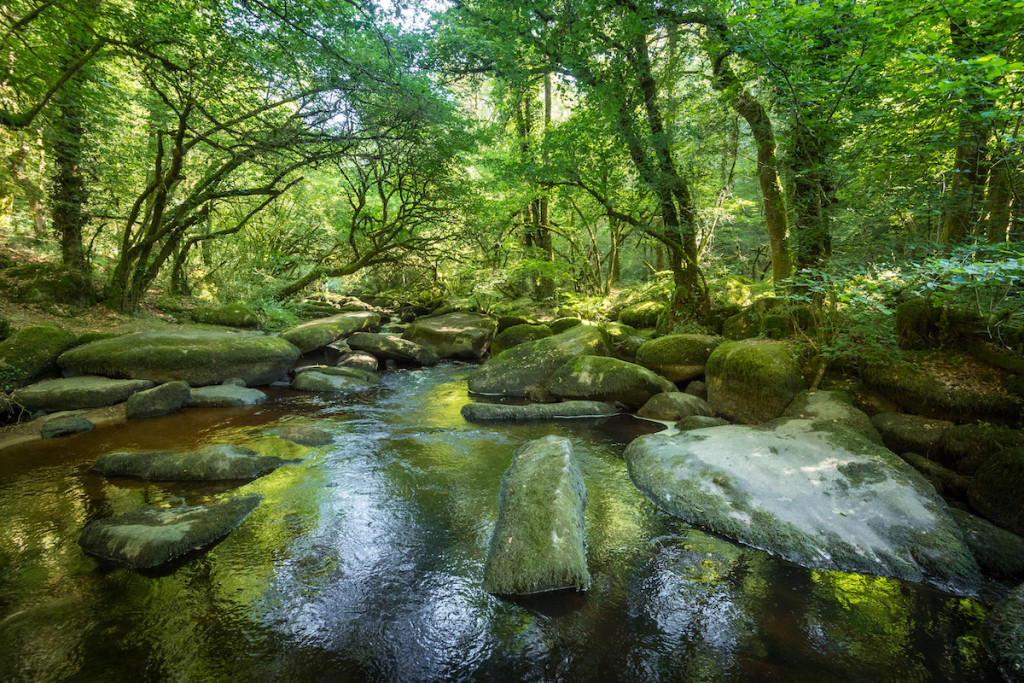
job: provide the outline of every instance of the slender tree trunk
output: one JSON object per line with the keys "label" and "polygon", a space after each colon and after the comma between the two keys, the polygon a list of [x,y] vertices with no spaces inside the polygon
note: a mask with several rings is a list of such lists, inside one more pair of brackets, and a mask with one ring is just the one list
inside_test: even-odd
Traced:
{"label": "slender tree trunk", "polygon": [[[827,143],[823,139],[825,133],[802,121],[797,121],[793,135],[793,169],[794,173],[793,194],[797,232],[796,269],[819,268],[831,257],[830,210],[835,201],[835,188],[828,162],[830,156]],[[814,119],[813,112],[804,112],[804,119]]]}
{"label": "slender tree trunk", "polygon": [[1013,197],[1009,167],[1006,159],[1000,159],[990,167],[985,206],[985,214],[982,225],[989,243],[994,244],[1004,242],[1008,239],[1008,235],[1011,215],[1011,205]]}

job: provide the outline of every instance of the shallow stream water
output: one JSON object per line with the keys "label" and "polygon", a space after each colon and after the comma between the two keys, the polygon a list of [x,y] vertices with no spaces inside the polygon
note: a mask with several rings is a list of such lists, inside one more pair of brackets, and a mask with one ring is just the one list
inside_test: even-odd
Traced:
{"label": "shallow stream water", "polygon": [[[661,427],[628,417],[527,425],[476,425],[460,418],[470,366],[454,366],[390,373],[372,397],[332,399],[279,391],[257,408],[197,410],[29,445],[0,456],[0,679],[34,681],[209,681],[664,680],[903,681],[996,680],[979,636],[986,609],[978,602],[892,579],[804,569],[702,533],[660,512],[631,485],[621,455],[628,440]],[[571,439],[587,486],[586,523],[591,590],[508,600],[488,595],[480,587],[489,537],[496,519],[499,481],[517,445],[550,433]],[[102,564],[83,554],[76,541],[86,522],[149,504],[201,503],[235,493],[261,493],[264,502],[226,540],[155,575]],[[112,450],[187,449],[222,441],[300,460],[246,485],[189,485],[103,479],[88,469],[98,455]],[[311,425],[335,434],[335,445],[308,450],[264,432],[282,424]]]}

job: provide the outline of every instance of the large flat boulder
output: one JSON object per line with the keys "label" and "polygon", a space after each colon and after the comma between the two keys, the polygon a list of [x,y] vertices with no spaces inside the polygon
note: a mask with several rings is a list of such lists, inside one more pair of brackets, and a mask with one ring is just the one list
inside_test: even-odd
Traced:
{"label": "large flat boulder", "polygon": [[757,427],[734,425],[695,430],[672,435],[655,434],[636,438],[624,452],[632,481],[656,505],[698,527],[775,554],[803,566],[867,573],[929,583],[959,594],[973,593],[980,582],[980,571],[945,503],[916,471],[887,450],[841,424],[788,418]]}
{"label": "large flat boulder", "polygon": [[585,488],[581,471],[573,456],[570,442],[564,437],[549,436],[528,443],[518,450],[502,478],[499,500],[498,520],[491,539],[484,569],[484,589],[493,594],[528,594],[564,589],[587,590],[591,579],[587,568],[584,529]]}
{"label": "large flat boulder", "polygon": [[192,551],[210,545],[235,529],[262,500],[257,494],[230,499],[226,502],[197,506],[182,506],[171,508],[144,507],[128,513],[92,522],[85,527],[79,539],[79,544],[87,553],[105,559],[123,563],[133,568],[151,569],[167,563]]}
{"label": "large flat boulder", "polygon": [[360,332],[352,335],[348,338],[349,345],[352,349],[369,353],[381,360],[392,360],[402,363],[424,366],[435,365],[438,361],[438,356],[432,349],[402,338],[386,334]]}
{"label": "large flat boulder", "polygon": [[638,409],[658,393],[675,391],[676,387],[668,380],[639,365],[615,358],[589,355],[581,355],[564,364],[550,377],[547,387],[554,396],[565,399],[593,400],[619,403],[633,410]]}
{"label": "large flat boulder", "polygon": [[469,392],[485,395],[497,395],[513,397],[526,397],[536,391],[547,391],[547,385],[554,372],[574,358],[583,354],[607,356],[613,352],[607,334],[600,326],[579,325],[560,334],[515,346],[492,358],[470,375],[468,382]]}
{"label": "large flat boulder", "polygon": [[467,421],[527,421],[557,419],[605,417],[617,414],[618,410],[606,403],[595,401],[574,400],[556,403],[517,405],[482,403],[468,403],[462,407],[461,414]]}
{"label": "large flat boulder", "polygon": [[336,315],[311,321],[289,329],[282,333],[281,337],[287,340],[297,347],[301,353],[306,353],[325,346],[359,331],[369,329],[379,324],[380,320],[379,314],[368,311],[359,311]]}
{"label": "large flat boulder", "polygon": [[182,408],[188,403],[191,393],[188,383],[183,381],[176,381],[159,385],[150,389],[133,394],[126,402],[126,418],[131,419],[145,419],[157,417],[169,414]]}
{"label": "large flat boulder", "polygon": [[228,444],[215,444],[187,452],[167,451],[121,452],[108,453],[99,457],[92,469],[107,477],[127,477],[163,481],[195,481],[250,480],[264,475],[291,461],[272,456],[264,456],[250,449]]}
{"label": "large flat boulder", "polygon": [[182,380],[193,386],[215,385],[234,377],[241,378],[249,387],[267,384],[283,376],[299,356],[299,349],[284,339],[255,333],[204,330],[185,328],[176,330],[141,332],[93,342],[67,351],[58,359],[61,366],[78,374],[93,374],[116,378],[145,379],[160,383]]}
{"label": "large flat boulder", "polygon": [[403,333],[403,338],[431,350],[441,359],[451,358],[474,361],[482,358],[486,353],[494,337],[497,326],[497,320],[487,315],[465,312],[454,312],[441,315],[416,319]]}
{"label": "large flat boulder", "polygon": [[154,387],[154,382],[142,379],[113,379],[95,376],[81,376],[68,378],[44,380],[15,391],[12,397],[15,401],[31,411],[43,410],[48,412],[57,411],[90,409],[108,406],[126,401],[135,393]]}

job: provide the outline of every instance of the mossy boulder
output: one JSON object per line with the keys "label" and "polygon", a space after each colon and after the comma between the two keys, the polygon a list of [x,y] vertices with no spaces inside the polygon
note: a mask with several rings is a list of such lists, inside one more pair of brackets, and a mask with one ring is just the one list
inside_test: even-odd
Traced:
{"label": "mossy boulder", "polygon": [[403,333],[403,338],[431,350],[441,359],[452,358],[473,361],[481,359],[487,352],[495,335],[497,322],[494,318],[481,314],[462,312],[454,312],[442,315],[416,319]]}
{"label": "mossy boulder", "polygon": [[251,449],[229,444],[216,444],[185,452],[169,451],[113,452],[99,456],[92,469],[105,477],[124,477],[163,481],[198,481],[251,480],[269,473],[289,461],[273,456],[264,456]]}
{"label": "mossy boulder", "polygon": [[1010,592],[989,614],[983,627],[983,639],[987,649],[997,664],[1006,681],[1017,683],[1024,681],[1024,583]]}
{"label": "mossy boulder", "polygon": [[687,431],[727,425],[732,423],[722,418],[699,415],[691,415],[680,419],[673,426],[680,431]]}
{"label": "mossy boulder", "polygon": [[637,351],[636,362],[674,382],[687,381],[703,375],[710,354],[724,339],[716,336],[699,334],[671,334],[645,342]]}
{"label": "mossy boulder", "polygon": [[374,312],[366,311],[360,311],[340,314],[314,320],[289,329],[281,333],[281,337],[287,340],[297,347],[301,353],[306,353],[322,347],[354,333],[372,328],[380,323],[380,315]]}
{"label": "mossy boulder", "polygon": [[978,470],[972,479],[968,491],[969,500],[974,509],[987,519],[1019,535],[1024,534],[1024,507],[1021,503],[1021,493],[1024,489],[1024,448],[1017,447],[1002,450],[992,455]]}
{"label": "mossy boulder", "polygon": [[55,415],[45,420],[40,429],[40,436],[44,439],[57,438],[73,434],[92,430],[96,425],[79,412],[72,412]]}
{"label": "mossy boulder", "polygon": [[656,420],[677,421],[685,417],[696,415],[711,417],[713,412],[708,404],[704,400],[692,395],[676,391],[658,393],[651,397],[637,412],[637,416],[644,418]]}
{"label": "mossy boulder", "polygon": [[618,410],[606,403],[595,401],[577,401],[555,403],[519,405],[484,403],[467,403],[461,410],[462,416],[468,421],[531,421],[557,419],[606,417],[617,414]]}
{"label": "mossy boulder", "polygon": [[58,327],[50,325],[29,326],[16,332],[0,343],[0,390],[9,392],[17,388],[25,386],[50,374],[59,374],[57,362],[58,357],[75,343],[75,337],[69,332]]}
{"label": "mossy boulder", "polygon": [[131,419],[144,419],[157,417],[169,414],[182,408],[188,403],[191,393],[188,383],[183,381],[165,383],[144,391],[137,392],[128,398],[126,406],[126,418]]}
{"label": "mossy boulder", "polygon": [[1008,394],[1002,387],[1005,373],[982,363],[968,355],[949,352],[904,352],[898,360],[864,362],[858,370],[863,384],[899,406],[905,411],[933,418],[964,422],[973,420],[994,421],[1019,419],[1024,406],[1024,401],[1019,397]]}
{"label": "mossy boulder", "polygon": [[18,390],[12,394],[12,399],[31,411],[43,410],[48,412],[87,409],[109,406],[126,401],[135,393],[152,388],[154,383],[148,380],[126,379],[110,379],[106,377],[88,376],[44,380]]}
{"label": "mossy boulder", "polygon": [[883,439],[867,414],[855,407],[839,392],[820,390],[802,392],[796,396],[783,413],[783,417],[823,420],[842,424],[856,431],[879,445],[883,444]]}
{"label": "mossy boulder", "polygon": [[648,301],[632,305],[620,310],[617,321],[635,328],[654,328],[658,322],[658,317],[662,314],[666,307],[665,303]]}
{"label": "mossy boulder", "polygon": [[709,357],[706,369],[706,380],[708,392],[708,402],[716,413],[730,420],[746,424],[757,424],[779,417],[796,395],[807,388],[799,347],[793,343],[762,340],[729,341],[718,345]]}
{"label": "mossy boulder", "polygon": [[373,383],[365,379],[349,374],[329,374],[322,372],[323,368],[313,368],[297,373],[291,384],[292,388],[301,391],[337,394],[360,393],[368,391],[376,387],[379,382]]}
{"label": "mossy boulder", "polygon": [[219,407],[237,407],[257,405],[266,401],[267,395],[258,389],[228,384],[217,385],[192,388],[186,405],[190,407],[212,408]]}
{"label": "mossy boulder", "polygon": [[951,514],[963,532],[965,540],[985,574],[1003,578],[1014,577],[1024,574],[1024,538],[994,525],[989,522],[966,511],[950,507]]}
{"label": "mossy boulder", "polygon": [[547,388],[554,396],[564,399],[580,399],[619,403],[633,410],[640,408],[655,394],[676,390],[675,386],[664,378],[639,365],[611,357],[588,355],[580,355],[564,364],[554,372],[547,384]]}
{"label": "mossy boulder", "polygon": [[491,355],[496,355],[507,349],[517,346],[524,343],[552,336],[553,332],[546,324],[521,324],[509,327],[496,335],[490,346]]}
{"label": "mossy boulder", "polygon": [[608,335],[614,357],[629,362],[636,362],[637,351],[650,338],[643,335],[650,334],[651,330],[640,331],[628,325],[621,323],[610,322],[602,325]]}
{"label": "mossy boulder", "polygon": [[581,471],[573,455],[570,441],[563,437],[548,436],[528,443],[518,450],[502,478],[499,500],[498,519],[492,535],[484,570],[484,590],[496,594],[530,594],[563,589],[588,590],[591,580],[587,566],[584,521],[586,494]]}
{"label": "mossy boulder", "polygon": [[180,330],[140,332],[94,342],[67,351],[57,360],[62,367],[79,374],[94,374],[117,378],[146,379],[161,383],[182,380],[193,386],[216,385],[231,377],[240,377],[250,386],[267,384],[283,376],[299,356],[299,350],[285,339],[253,333],[201,330],[185,328]]}
{"label": "mossy boulder", "polygon": [[607,333],[599,326],[582,325],[572,328],[560,334],[516,346],[490,359],[470,375],[468,382],[469,391],[478,394],[517,397],[526,397],[533,391],[545,388],[554,372],[570,360],[580,355],[611,355],[611,347]]}
{"label": "mossy boulder", "polygon": [[420,366],[428,366],[435,365],[438,361],[438,356],[433,350],[408,340],[386,334],[360,332],[350,335],[347,340],[350,347],[354,350],[368,352],[380,360],[392,360],[399,363]]}
{"label": "mossy boulder", "polygon": [[972,329],[979,321],[978,316],[971,311],[950,307],[936,306],[933,301],[923,298],[914,298],[899,304],[896,309],[894,319],[897,343],[901,349],[916,350],[933,349],[956,344],[964,337],[969,335]]}
{"label": "mossy boulder", "polygon": [[898,413],[878,413],[871,417],[871,421],[877,430],[887,448],[897,453],[914,452],[933,458],[936,453],[938,444],[944,433],[954,426],[952,422]]}
{"label": "mossy boulder", "polygon": [[192,318],[197,322],[241,328],[256,328],[259,324],[259,318],[249,306],[242,302],[234,302],[218,306],[200,306],[192,311]]}
{"label": "mossy boulder", "polygon": [[951,426],[942,433],[934,450],[934,457],[947,466],[964,475],[971,476],[982,466],[989,456],[1007,448],[1016,447],[1024,447],[1024,434],[1021,430],[984,423]]}
{"label": "mossy boulder", "polygon": [[843,425],[824,421],[783,419],[760,426],[729,425],[665,435],[647,435],[634,440],[624,452],[629,474],[639,489],[657,506],[697,527],[772,553],[803,566],[882,575],[931,584],[958,594],[972,594],[980,584],[980,571],[944,501],[918,473],[892,453]]}
{"label": "mossy boulder", "polygon": [[935,488],[936,492],[948,499],[952,498],[966,501],[969,484],[969,479],[920,454],[912,452],[901,452],[900,457],[914,468]]}
{"label": "mossy boulder", "polygon": [[582,319],[575,317],[561,317],[547,324],[553,334],[558,334],[583,323]]}
{"label": "mossy boulder", "polygon": [[725,338],[736,341],[762,336],[774,339],[778,339],[785,336],[786,326],[784,317],[777,312],[784,303],[782,299],[771,297],[765,297],[754,302],[744,308],[738,313],[724,320],[722,326],[722,334]]}
{"label": "mossy boulder", "polygon": [[78,543],[88,554],[140,569],[156,568],[196,550],[208,546],[230,533],[258,506],[262,499],[259,495],[237,497],[223,502],[197,506],[181,506],[173,508],[144,507],[128,513],[91,522],[84,528]]}
{"label": "mossy boulder", "polygon": [[354,351],[341,354],[336,361],[336,367],[349,367],[374,372],[379,368],[380,364],[379,360],[371,354],[359,351]]}
{"label": "mossy boulder", "polygon": [[509,328],[518,325],[531,325],[539,323],[536,319],[531,316],[525,315],[510,314],[497,316],[497,325],[496,332],[500,333]]}
{"label": "mossy boulder", "polygon": [[267,430],[267,434],[280,437],[281,438],[306,447],[322,447],[334,443],[335,437],[329,432],[309,426],[303,425],[291,425],[289,424]]}

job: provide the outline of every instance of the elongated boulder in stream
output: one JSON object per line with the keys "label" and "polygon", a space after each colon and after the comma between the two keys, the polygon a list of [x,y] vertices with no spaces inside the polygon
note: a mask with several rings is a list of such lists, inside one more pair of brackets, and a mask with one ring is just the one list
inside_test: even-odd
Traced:
{"label": "elongated boulder in stream", "polygon": [[516,452],[502,479],[497,523],[491,539],[484,571],[484,589],[494,594],[528,594],[570,588],[586,590],[590,584],[584,535],[584,513],[586,494],[581,471],[573,456],[570,442],[564,437],[549,436],[528,443]]}
{"label": "elongated boulder in stream", "polygon": [[97,341],[71,349],[59,357],[60,366],[79,374],[94,374],[117,378],[146,379],[159,383],[183,380],[194,386],[214,385],[234,377],[242,378],[249,387],[268,384],[285,374],[299,356],[299,350],[285,339],[254,333],[204,330],[186,328],[177,330],[140,332]]}
{"label": "elongated boulder in stream", "polygon": [[225,536],[237,527],[263,499],[257,495],[249,495],[210,505],[169,508],[144,507],[125,514],[91,522],[84,529],[79,539],[79,545],[89,554],[109,560],[120,562],[139,569],[151,569],[167,563],[193,550],[207,546]]}
{"label": "elongated boulder in stream", "polygon": [[93,376],[81,376],[68,378],[44,380],[15,391],[12,396],[13,400],[20,404],[30,411],[56,411],[90,409],[108,406],[123,402],[137,392],[149,389],[155,384],[148,380],[115,379]]}
{"label": "elongated boulder in stream", "polygon": [[359,331],[369,329],[379,324],[380,320],[379,314],[367,311],[360,311],[341,314],[315,320],[299,325],[283,332],[281,336],[297,347],[303,354],[325,346]]}
{"label": "elongated boulder in stream", "polygon": [[614,358],[589,355],[581,355],[571,360],[555,371],[546,385],[553,395],[565,399],[577,399],[618,402],[634,410],[639,408],[655,395],[664,392],[676,391],[676,387],[666,379],[639,365]]}
{"label": "elongated boulder in stream", "polygon": [[251,480],[269,473],[278,467],[291,461],[272,456],[264,456],[250,449],[228,444],[217,444],[186,452],[168,451],[122,452],[109,453],[99,457],[92,469],[107,477],[130,477],[150,480],[179,481]]}
{"label": "elongated boulder in stream", "polygon": [[439,359],[451,358],[474,361],[483,357],[487,351],[495,334],[497,323],[495,319],[487,315],[465,312],[454,312],[441,315],[416,319],[403,333],[403,338],[433,351]]}
{"label": "elongated boulder in stream", "polygon": [[505,351],[489,360],[468,378],[468,387],[471,392],[486,395],[498,395],[514,397],[525,397],[536,391],[546,391],[547,384],[556,370],[572,359],[583,354],[605,356],[610,355],[612,351],[608,336],[604,329],[598,326],[580,325],[553,336],[521,344]]}
{"label": "elongated boulder in stream", "polygon": [[195,388],[191,390],[187,405],[191,407],[237,407],[261,404],[266,401],[267,395],[258,389],[241,386],[229,385],[215,385]]}
{"label": "elongated boulder in stream", "polygon": [[351,348],[360,351],[365,351],[382,360],[390,360],[422,366],[429,366],[438,363],[438,356],[434,351],[409,340],[385,334],[361,332],[349,336],[348,341]]}
{"label": "elongated boulder in stream", "polygon": [[640,437],[626,448],[625,457],[633,483],[656,505],[698,527],[765,550],[804,566],[874,574],[930,583],[959,594],[973,593],[981,578],[978,567],[944,502],[919,474],[891,452],[850,429],[832,422],[791,419],[775,421],[760,427],[734,425],[695,430],[668,436],[658,434]]}
{"label": "elongated boulder in stream", "polygon": [[313,366],[296,374],[292,382],[292,388],[301,391],[338,394],[359,393],[367,391],[379,385],[381,380],[373,373],[357,368],[341,368],[335,367]]}
{"label": "elongated boulder in stream", "polygon": [[561,403],[517,405],[482,403],[468,403],[462,407],[461,414],[467,421],[525,421],[570,418],[585,418],[604,417],[618,414],[618,410],[606,403],[595,401],[565,401]]}

